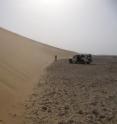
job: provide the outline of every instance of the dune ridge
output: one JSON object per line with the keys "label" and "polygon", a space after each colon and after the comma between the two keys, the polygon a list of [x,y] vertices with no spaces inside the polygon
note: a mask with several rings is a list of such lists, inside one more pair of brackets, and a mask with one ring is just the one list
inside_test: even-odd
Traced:
{"label": "dune ridge", "polygon": [[60,49],[50,46],[40,43],[36,42],[32,40],[16,34],[2,28],[0,28],[0,124],[2,123],[4,124],[9,123],[15,123],[20,124],[21,122],[20,121],[22,117],[21,112],[22,114],[23,108],[23,102],[32,91],[32,90],[34,86],[39,80],[39,78],[42,73],[47,66],[54,61],[54,56],[58,54],[58,59],[68,57],[74,54],[73,52],[68,51]]}

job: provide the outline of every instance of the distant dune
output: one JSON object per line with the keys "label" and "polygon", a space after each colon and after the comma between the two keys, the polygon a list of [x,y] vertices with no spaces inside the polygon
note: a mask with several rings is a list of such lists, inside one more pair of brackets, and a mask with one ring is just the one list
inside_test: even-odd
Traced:
{"label": "distant dune", "polygon": [[35,85],[39,80],[40,75],[41,75],[44,70],[44,68],[54,61],[54,55],[58,55],[58,59],[68,57],[74,54],[75,53],[71,52],[60,49],[39,43],[32,40],[8,31],[4,29],[0,28],[0,124],[21,124],[20,122],[22,118],[23,108],[23,103],[24,101],[31,92]]}

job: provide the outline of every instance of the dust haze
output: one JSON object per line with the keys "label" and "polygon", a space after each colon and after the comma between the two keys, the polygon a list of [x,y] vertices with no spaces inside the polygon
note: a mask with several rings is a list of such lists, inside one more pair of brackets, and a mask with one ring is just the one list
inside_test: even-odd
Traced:
{"label": "dust haze", "polygon": [[25,36],[38,41],[58,47],[75,51],[85,53],[102,54],[106,54],[117,55],[117,48],[116,50],[117,42],[117,1],[115,0],[71,0],[35,0],[0,0],[0,26],[9,30]]}

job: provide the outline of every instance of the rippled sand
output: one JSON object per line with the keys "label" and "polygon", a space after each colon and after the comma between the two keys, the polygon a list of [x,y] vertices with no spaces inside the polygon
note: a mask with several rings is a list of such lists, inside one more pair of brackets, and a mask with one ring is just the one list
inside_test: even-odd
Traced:
{"label": "rippled sand", "polygon": [[40,80],[34,91],[25,104],[25,115],[26,121],[25,119],[26,124],[117,124],[117,57],[109,57],[103,56],[101,57],[97,56],[99,57],[94,57],[94,62],[90,65],[74,64],[70,64],[69,65],[68,60],[60,60],[52,64],[47,69],[45,74]]}

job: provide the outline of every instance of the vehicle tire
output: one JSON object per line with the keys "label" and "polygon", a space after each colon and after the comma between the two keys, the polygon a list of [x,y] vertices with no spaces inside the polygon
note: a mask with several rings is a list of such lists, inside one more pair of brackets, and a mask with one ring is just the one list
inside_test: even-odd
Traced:
{"label": "vehicle tire", "polygon": [[90,62],[87,62],[87,64],[90,64]]}

